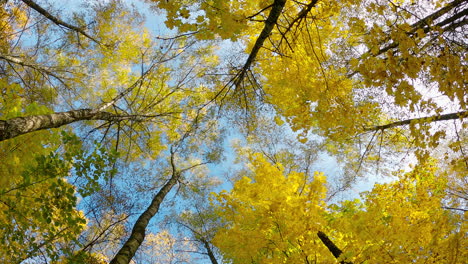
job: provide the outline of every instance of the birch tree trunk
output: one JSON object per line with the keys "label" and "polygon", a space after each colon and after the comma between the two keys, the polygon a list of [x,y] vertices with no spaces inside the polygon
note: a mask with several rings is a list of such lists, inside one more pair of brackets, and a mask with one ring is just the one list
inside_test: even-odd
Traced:
{"label": "birch tree trunk", "polygon": [[111,121],[119,118],[110,112],[98,112],[92,109],[80,109],[78,110],[73,110],[65,112],[60,112],[42,115],[35,115],[23,117],[18,117],[6,120],[0,120],[0,141],[6,140],[12,138],[25,134],[36,131],[53,128],[57,128],[75,122],[85,120],[102,120]]}

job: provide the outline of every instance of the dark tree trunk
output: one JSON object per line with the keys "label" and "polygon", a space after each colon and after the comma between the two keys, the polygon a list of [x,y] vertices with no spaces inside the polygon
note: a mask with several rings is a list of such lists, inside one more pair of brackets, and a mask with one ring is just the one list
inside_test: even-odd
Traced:
{"label": "dark tree trunk", "polygon": [[[338,259],[342,253],[342,251],[330,240],[326,234],[320,231],[317,234],[320,239],[322,242],[329,250],[333,255],[334,257]],[[352,264],[352,262],[348,262],[344,260],[343,260],[339,262],[341,263],[339,264]]]}
{"label": "dark tree trunk", "polygon": [[218,264],[217,260],[209,244],[206,240],[205,241],[204,239],[200,241],[204,244],[205,249],[207,250],[207,254],[209,257],[212,264]]}
{"label": "dark tree trunk", "polygon": [[146,229],[152,217],[158,212],[159,208],[165,197],[177,182],[180,176],[180,172],[174,171],[172,176],[170,180],[166,183],[156,195],[153,199],[149,207],[143,212],[134,225],[130,236],[122,247],[109,264],[127,264],[129,263],[144,240],[145,236]]}

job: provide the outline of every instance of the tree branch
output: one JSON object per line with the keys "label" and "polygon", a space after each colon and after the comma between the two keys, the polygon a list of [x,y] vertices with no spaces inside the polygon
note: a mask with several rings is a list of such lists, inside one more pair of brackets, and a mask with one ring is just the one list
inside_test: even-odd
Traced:
{"label": "tree branch", "polygon": [[28,62],[25,61],[17,57],[8,55],[6,54],[1,54],[0,52],[0,59],[2,59],[8,62],[16,64],[24,67],[28,67],[51,76],[62,82],[61,77],[56,74],[50,70],[41,65]]}
{"label": "tree branch", "polygon": [[[133,84],[125,89],[108,102],[105,102],[93,109],[85,109],[71,110],[67,112],[60,112],[43,115],[35,115],[23,117],[19,117],[6,120],[0,120],[0,141],[12,138],[24,134],[40,130],[55,128],[79,121],[87,120],[121,121],[126,120],[141,121],[157,117],[166,116],[174,113],[173,112],[161,114],[149,115],[120,115],[111,113],[105,111],[131,92],[142,83],[149,74],[157,65],[170,59],[168,58],[152,64],[150,68],[144,72]],[[37,70],[42,71],[60,80],[59,77],[50,71],[39,65],[28,63],[16,57],[0,54],[0,58],[13,63],[26,67],[30,67]]]}
{"label": "tree branch", "polygon": [[111,232],[113,232],[108,230],[110,230],[115,226],[127,220],[130,216],[131,215],[126,215],[126,216],[108,225],[103,229],[89,242],[84,246],[82,248],[80,251],[80,252],[84,252],[89,248],[94,245],[97,244],[98,240],[106,234]]}
{"label": "tree branch", "polygon": [[416,32],[417,29],[422,28],[428,26],[430,26],[431,22],[446,14],[447,13],[451,10],[457,7],[458,5],[462,4],[467,1],[465,0],[455,0],[444,7],[413,24],[412,27],[413,28],[412,32]]}
{"label": "tree branch", "polygon": [[451,120],[458,119],[462,119],[468,117],[468,111],[463,111],[459,112],[440,115],[437,115],[426,117],[409,119],[395,122],[383,125],[376,126],[369,128],[364,129],[367,131],[372,131],[383,130],[400,126],[408,125],[412,123],[427,123],[434,122]]}
{"label": "tree branch", "polygon": [[30,7],[57,25],[73,30],[77,32],[96,43],[100,45],[102,44],[97,40],[91,36],[82,29],[80,28],[65,22],[59,18],[55,16],[54,16],[48,12],[36,3],[34,1],[28,0],[20,0]]}
{"label": "tree branch", "polygon": [[467,212],[468,210],[468,209],[459,208],[451,207],[447,207],[443,206],[442,208],[448,210],[454,210],[458,211]]}
{"label": "tree branch", "polygon": [[217,260],[210,246],[210,242],[207,241],[202,234],[189,226],[179,221],[177,221],[177,223],[188,229],[197,236],[200,237],[195,239],[199,241],[203,244],[203,245],[207,252],[206,255],[208,255],[212,264],[218,264]]}
{"label": "tree branch", "polygon": [[[418,29],[422,28],[426,34],[431,30],[431,23],[435,20],[443,16],[449,12],[453,9],[467,1],[465,0],[455,0],[444,7],[411,25],[412,30],[407,34],[414,34]],[[466,9],[461,12],[454,15],[453,18],[449,18],[435,25],[437,26],[443,26],[452,21],[466,14]],[[395,42],[391,42],[388,46],[382,48],[377,52],[376,56],[382,54],[387,51],[394,48],[398,47],[399,43]]]}
{"label": "tree branch", "polygon": [[300,24],[303,19],[305,19],[312,9],[316,4],[319,1],[317,0],[313,0],[303,8],[296,16],[286,29],[286,31],[282,33],[282,37],[280,40],[280,44],[283,39],[287,41],[287,39],[286,35],[293,27],[296,23],[299,24],[295,27],[297,28]]}

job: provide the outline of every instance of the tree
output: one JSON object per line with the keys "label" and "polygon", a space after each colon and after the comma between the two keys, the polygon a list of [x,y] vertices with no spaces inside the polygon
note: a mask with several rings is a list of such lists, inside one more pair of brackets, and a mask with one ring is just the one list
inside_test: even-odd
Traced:
{"label": "tree", "polygon": [[[444,135],[442,131],[431,133],[429,137],[424,136],[427,126],[431,122],[464,118],[466,96],[462,91],[466,81],[465,38],[460,34],[466,26],[466,2],[459,0],[450,2],[436,1],[429,3],[402,1],[398,2],[378,1],[371,2],[351,1],[336,3],[323,3],[319,0],[305,3],[278,0],[266,2],[238,2],[230,4],[225,1],[214,1],[210,4],[199,1],[190,1],[184,4],[156,0],[158,7],[167,9],[167,24],[184,32],[192,31],[200,38],[213,37],[217,32],[221,38],[244,39],[247,43],[248,57],[232,80],[232,85],[245,94],[250,94],[248,90],[259,86],[246,77],[246,72],[251,71],[265,95],[265,100],[274,106],[279,116],[283,116],[293,129],[305,132],[300,136],[302,140],[310,129],[336,143],[348,142],[355,136],[365,138],[367,134],[374,133],[373,139],[377,138],[377,131],[381,132],[381,137],[391,141],[395,132],[386,130],[404,125],[415,124],[410,136],[418,139],[417,147],[423,151],[427,145],[434,145]],[[447,106],[431,94],[444,96],[457,111],[445,114]],[[195,15],[200,9],[204,12],[203,18],[206,23],[195,23]],[[406,114],[409,118],[402,120],[389,119],[389,116]],[[231,35],[222,34],[218,31],[229,31]],[[425,118],[415,119],[418,115]],[[360,10],[355,13],[348,10]]]}
{"label": "tree", "polygon": [[[270,0],[266,1],[176,1],[154,0],[132,6],[120,1],[92,1],[74,9],[60,9],[54,2],[22,0],[0,2],[0,224],[5,260],[80,262],[112,260],[116,263],[129,263],[144,241],[145,234],[159,233],[150,228],[150,221],[160,216],[178,198],[206,197],[215,180],[205,165],[222,159],[223,130],[238,131],[250,135],[237,146],[240,164],[253,162],[255,169],[230,174],[231,179],[241,176],[257,177],[268,172],[272,174],[286,201],[276,201],[282,206],[289,207],[287,198],[294,196],[295,207],[315,205],[297,212],[317,213],[313,231],[307,241],[299,241],[301,220],[294,223],[290,215],[278,214],[285,223],[272,229],[270,240],[278,244],[279,252],[267,243],[265,254],[256,256],[259,260],[270,257],[309,261],[312,251],[325,260],[345,262],[367,260],[390,261],[379,256],[380,244],[349,226],[354,221],[382,217],[373,233],[390,232],[393,255],[403,259],[401,247],[407,247],[412,261],[423,261],[422,252],[438,252],[430,257],[438,261],[458,261],[456,244],[460,239],[460,213],[466,211],[466,93],[466,1],[343,1],[339,2]],[[366,177],[372,167],[389,175],[397,170],[402,156],[418,159],[412,173],[398,173],[399,184],[378,186],[359,203],[349,201],[335,207],[325,203],[322,198],[351,187],[357,175]],[[440,229],[431,239],[441,241],[440,252],[427,243],[419,252],[411,239],[407,245],[391,233],[400,228],[409,234],[415,232],[414,225],[401,217],[404,211],[390,212],[398,218],[389,218],[383,206],[392,206],[389,190],[398,190],[414,200],[400,199],[409,211],[419,209],[409,202],[421,201],[420,227]],[[324,177],[312,173],[311,164],[323,149],[343,163],[344,176],[336,190],[326,193]],[[213,232],[219,228],[229,230],[210,215],[215,226],[205,233],[199,223],[205,214],[201,212],[183,222],[213,263]],[[143,12],[164,21],[163,34],[147,24]],[[229,252],[222,248],[231,238],[215,239],[227,258],[243,259],[240,250]],[[225,46],[239,44],[246,51],[225,55]],[[252,192],[266,193],[269,181],[253,185]],[[322,197],[296,197],[297,183],[304,187],[304,192]],[[244,153],[262,152],[272,164],[259,157],[246,159]],[[267,212],[259,210],[252,218],[268,221]],[[425,220],[424,214],[433,214],[437,218],[431,223]],[[278,128],[294,130],[284,134],[274,131]],[[282,174],[289,175],[296,185],[284,180]],[[245,178],[238,186],[251,187]],[[374,198],[373,193],[380,193],[385,200]],[[306,245],[308,240],[323,247]],[[432,180],[424,181],[417,174]],[[293,226],[290,233],[284,227]]]}
{"label": "tree", "polygon": [[[5,175],[9,175],[1,189],[0,196],[2,214],[1,221],[3,228],[1,235],[2,246],[2,262],[19,262],[40,255],[56,259],[60,256],[60,252],[65,252],[69,249],[67,243],[77,242],[77,237],[84,229],[86,222],[83,211],[77,210],[77,196],[85,197],[98,189],[97,179],[107,179],[113,175],[111,165],[116,157],[100,146],[90,153],[83,150],[79,140],[64,133],[61,140],[67,145],[67,152],[62,152],[65,156],[59,156],[59,151],[48,148],[42,148],[30,143],[38,152],[32,157],[26,155],[18,159],[16,166],[12,163],[2,164],[2,171],[7,172],[11,169],[17,169]],[[83,181],[83,185],[70,183],[67,179],[70,171],[74,171],[76,179]]]}
{"label": "tree", "polygon": [[218,230],[213,242],[221,251],[225,259],[234,263],[313,263],[335,263],[334,258],[343,263],[425,263],[429,261],[443,263],[462,263],[466,257],[462,249],[465,244],[462,215],[443,208],[447,181],[434,164],[430,162],[416,167],[409,173],[397,173],[398,179],[392,183],[375,185],[372,191],[362,194],[362,200],[344,201],[339,205],[333,204],[327,205],[324,200],[326,192],[324,175],[317,172],[311,182],[306,182],[304,176],[296,172],[285,174],[281,164],[271,164],[260,154],[251,155],[250,173],[237,182],[230,192],[225,191],[216,195],[215,207],[224,225]]}
{"label": "tree", "polygon": [[[422,161],[433,155],[441,155],[454,170],[466,171],[466,158],[463,131],[466,124],[466,45],[466,37],[462,32],[466,31],[466,1],[459,0],[453,1],[345,1],[329,3],[313,0],[307,3],[277,0],[277,1],[242,2],[230,3],[225,1],[172,3],[164,1],[155,1],[159,7],[167,10],[167,24],[203,39],[216,37],[236,39],[246,43],[246,59],[237,65],[223,90],[232,95],[239,108],[254,108],[253,100],[260,99],[274,107],[279,120],[286,121],[298,135],[299,140],[307,142],[309,133],[319,135],[324,139],[323,146],[347,166],[350,178],[366,174],[370,164],[374,164],[380,172],[390,173],[400,163],[391,161],[414,157]],[[457,172],[450,176],[456,195],[452,198],[467,197],[459,191],[467,186]],[[196,23],[197,14],[202,9],[205,23]],[[185,15],[179,16],[178,10],[182,10]],[[231,34],[217,33],[224,30]]]}
{"label": "tree", "polygon": [[[190,83],[198,73],[197,63],[211,55],[182,55],[184,49],[190,49],[193,44],[188,38],[176,40],[161,40],[158,47],[143,27],[141,14],[117,1],[105,4],[99,3],[86,7],[87,13],[73,15],[73,24],[55,15],[53,9],[32,1],[2,3],[2,22],[5,45],[0,57],[2,61],[2,107],[0,127],[3,153],[1,198],[2,204],[2,224],[6,227],[1,234],[5,256],[14,260],[41,259],[45,261],[78,257],[85,254],[108,233],[104,230],[95,237],[78,235],[83,231],[88,213],[103,217],[102,211],[96,212],[92,203],[90,208],[87,199],[100,198],[94,201],[102,203],[100,211],[112,200],[111,208],[119,208],[115,182],[121,176],[115,174],[119,164],[136,160],[140,163],[141,157],[164,160],[166,146],[186,139],[188,131],[209,131],[198,135],[199,140],[206,140],[205,150],[209,149],[211,143],[206,139],[216,139],[216,120],[200,123],[212,114],[206,105],[211,91],[205,86]],[[192,162],[190,155],[195,155],[200,148],[198,140],[191,138],[184,145],[186,149],[179,155],[186,158],[180,165]],[[157,208],[174,184],[182,180],[179,172],[175,172],[172,178],[155,198]],[[112,218],[110,227],[122,221],[120,217]],[[76,209],[78,198],[82,206],[84,213]],[[166,181],[165,175],[159,175],[155,181]],[[182,66],[176,60],[177,56],[186,61]],[[85,232],[92,234],[93,227],[91,223]],[[77,121],[100,121],[76,125]],[[72,131],[64,134],[60,141],[60,131]],[[124,161],[116,159],[118,151]],[[32,36],[23,41],[25,33]],[[99,225],[102,221],[97,218],[94,224]],[[193,164],[182,170],[194,168]],[[71,109],[65,112],[55,109]],[[137,65],[141,70],[135,72]],[[116,210],[115,215],[123,213]],[[134,255],[137,247],[132,249]]]}

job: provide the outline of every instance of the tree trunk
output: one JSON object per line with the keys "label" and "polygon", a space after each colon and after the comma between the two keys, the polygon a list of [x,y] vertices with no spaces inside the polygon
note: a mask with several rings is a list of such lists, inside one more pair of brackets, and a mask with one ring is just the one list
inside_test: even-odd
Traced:
{"label": "tree trunk", "polygon": [[271,33],[278,20],[285,5],[286,0],[275,0],[272,5],[272,8],[267,19],[266,19],[264,27],[256,41],[250,53],[248,58],[240,72],[238,74],[237,78],[234,82],[234,87],[238,88],[242,82],[248,70],[254,61],[257,55],[263,44],[268,37]]}
{"label": "tree trunk", "polygon": [[[325,246],[326,246],[336,259],[338,259],[342,253],[342,251],[330,240],[326,234],[320,231],[318,231],[317,235]],[[343,260],[339,262],[341,263],[339,264],[352,264],[352,262],[348,262],[344,260]]]}
{"label": "tree trunk", "polygon": [[128,264],[131,260],[142,243],[145,237],[145,232],[150,220],[158,211],[161,204],[165,197],[172,188],[177,182],[180,176],[180,172],[174,171],[172,176],[170,180],[166,183],[156,195],[153,199],[150,205],[141,215],[135,223],[132,230],[131,235],[119,251],[112,260],[109,264]]}
{"label": "tree trunk", "polygon": [[217,260],[209,244],[206,240],[202,239],[201,241],[204,245],[205,249],[207,250],[207,254],[209,257],[212,264],[218,264]]}
{"label": "tree trunk", "polygon": [[110,121],[117,118],[114,114],[107,112],[97,112],[91,109],[81,109],[77,110],[73,110],[66,112],[60,112],[43,115],[37,115],[22,117],[18,117],[6,120],[0,120],[0,141],[16,137],[28,133],[51,128],[55,128],[75,122],[85,120],[105,120]]}

